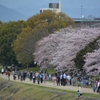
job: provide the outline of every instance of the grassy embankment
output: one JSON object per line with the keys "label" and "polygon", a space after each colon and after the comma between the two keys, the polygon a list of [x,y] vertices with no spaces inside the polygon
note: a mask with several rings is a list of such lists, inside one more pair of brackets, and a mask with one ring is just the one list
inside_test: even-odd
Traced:
{"label": "grassy embankment", "polygon": [[[47,73],[54,74],[56,71],[52,68],[46,68],[42,70],[45,71],[47,70],[49,72]],[[31,68],[27,69],[30,71],[36,72],[35,73],[39,71],[40,70],[39,67],[33,67]],[[25,69],[24,68],[24,70],[25,70]]]}
{"label": "grassy embankment", "polygon": [[[1,78],[0,79],[0,100],[77,100],[78,98],[77,97],[77,93],[73,91],[63,90],[59,89],[51,88],[46,87],[37,85],[29,84],[18,82],[8,81]],[[97,94],[92,94],[84,93],[84,95],[80,98],[79,99],[82,100],[99,100],[100,96],[99,94],[95,95]],[[91,99],[92,98],[94,99]],[[96,98],[98,99],[95,99]]]}

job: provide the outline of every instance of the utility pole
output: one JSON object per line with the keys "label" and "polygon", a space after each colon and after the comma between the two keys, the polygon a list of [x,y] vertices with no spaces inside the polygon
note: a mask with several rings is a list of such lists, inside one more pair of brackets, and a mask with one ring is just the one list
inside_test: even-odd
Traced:
{"label": "utility pole", "polygon": [[83,6],[81,4],[81,22],[82,22],[83,10]]}
{"label": "utility pole", "polygon": [[59,6],[59,12],[61,12],[61,0],[58,0]]}
{"label": "utility pole", "polygon": [[82,29],[82,12],[83,6],[81,4],[81,15],[80,19],[81,21],[81,25],[80,25]]}

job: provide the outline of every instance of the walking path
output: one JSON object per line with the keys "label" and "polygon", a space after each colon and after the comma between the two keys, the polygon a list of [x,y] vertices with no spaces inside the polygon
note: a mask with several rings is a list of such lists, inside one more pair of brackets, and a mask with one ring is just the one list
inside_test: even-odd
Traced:
{"label": "walking path", "polygon": [[[78,89],[78,86],[61,86],[53,85],[53,83],[51,82],[46,81],[48,82],[44,83],[41,84],[41,82],[39,85],[42,86],[56,88],[65,90],[69,90],[76,91],[77,93]],[[13,76],[11,74],[10,76],[10,80],[13,81],[20,82],[24,83],[33,84],[33,81],[30,81],[27,77],[25,81],[21,81],[17,79],[15,80],[13,80]],[[84,88],[83,86],[82,91],[84,93],[88,93],[97,94],[99,93],[93,92],[92,88]],[[6,79],[6,75],[4,74],[5,75],[0,74],[0,78],[1,77]],[[38,85],[39,84],[35,83],[34,85]]]}

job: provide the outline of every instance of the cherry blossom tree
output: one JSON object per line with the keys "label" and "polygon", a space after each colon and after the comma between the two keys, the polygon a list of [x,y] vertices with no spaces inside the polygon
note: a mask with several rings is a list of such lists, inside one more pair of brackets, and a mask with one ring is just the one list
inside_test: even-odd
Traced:
{"label": "cherry blossom tree", "polygon": [[75,65],[73,59],[74,58],[75,58],[77,52],[84,48],[85,46],[96,38],[100,35],[100,28],[93,28],[86,27],[82,28],[67,28],[61,29],[61,30],[49,35],[49,36],[42,39],[41,41],[37,42],[37,47],[35,51],[35,53],[33,53],[34,58],[38,65],[42,67],[40,68],[52,67],[58,69],[58,68],[62,70],[68,70],[75,69]]}
{"label": "cherry blossom tree", "polygon": [[86,60],[85,58],[85,65],[83,67],[89,75],[93,75],[94,76],[100,74],[100,40],[98,41],[99,49],[97,50],[93,50],[95,51],[91,53],[87,53],[85,56]]}

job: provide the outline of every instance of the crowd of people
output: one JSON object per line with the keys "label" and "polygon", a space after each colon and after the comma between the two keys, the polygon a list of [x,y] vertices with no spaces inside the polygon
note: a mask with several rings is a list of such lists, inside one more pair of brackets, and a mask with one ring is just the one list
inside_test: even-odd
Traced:
{"label": "crowd of people", "polygon": [[11,72],[7,70],[5,71],[3,67],[1,70],[2,75],[5,73],[7,77],[8,80],[10,80],[10,74],[14,75],[13,76],[13,80],[16,80],[17,79],[21,81],[25,81],[26,79],[27,78],[35,84],[35,83],[39,84],[46,83],[46,81],[53,81],[53,85],[62,86],[71,85],[75,86],[73,85],[78,85],[79,89],[78,90],[78,96],[79,98],[82,94],[81,87],[86,86],[91,86],[93,88],[93,92],[97,92],[100,93],[100,79],[94,79],[96,80],[91,79],[91,77],[87,75],[84,75],[84,73],[82,73],[82,71],[76,74],[78,75],[75,75],[75,74],[71,72],[72,73],[66,73],[61,71],[57,71],[53,74],[49,74],[47,70],[43,71],[39,71],[35,73],[36,72],[30,71],[25,70],[23,71],[12,69],[12,71]]}

